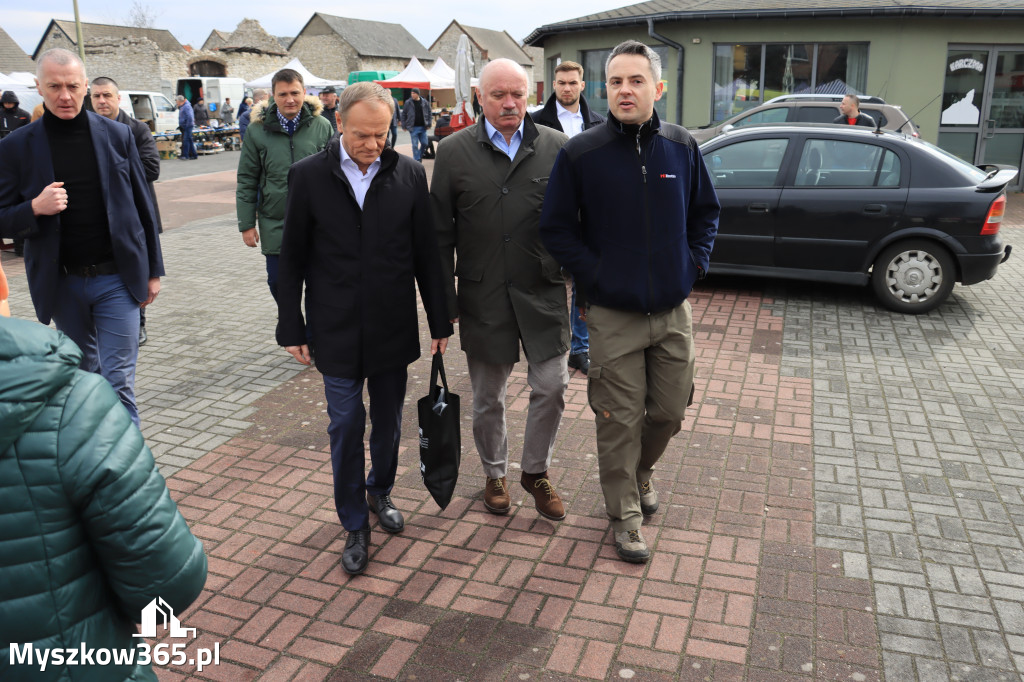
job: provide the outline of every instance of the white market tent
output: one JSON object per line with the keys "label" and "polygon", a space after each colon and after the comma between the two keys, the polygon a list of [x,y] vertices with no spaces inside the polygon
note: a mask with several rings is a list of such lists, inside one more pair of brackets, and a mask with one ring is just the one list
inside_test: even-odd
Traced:
{"label": "white market tent", "polygon": [[[320,78],[314,75],[303,66],[300,60],[296,58],[292,60],[282,68],[293,69],[302,75],[305,87],[308,89],[320,89],[330,86],[343,87],[346,85],[345,81],[331,80]],[[245,87],[250,88],[259,88],[268,89],[271,87],[272,77],[281,69],[277,69],[254,80],[245,83]]]}
{"label": "white market tent", "polygon": [[430,72],[443,79],[454,81],[455,77],[455,71],[453,68],[446,64],[443,58],[438,57],[434,65],[431,67]]}
{"label": "white market tent", "polygon": [[425,69],[416,57],[412,57],[408,66],[398,75],[390,79],[374,81],[386,88],[418,88],[422,90],[433,90],[454,89],[454,80],[442,78],[435,74]]}

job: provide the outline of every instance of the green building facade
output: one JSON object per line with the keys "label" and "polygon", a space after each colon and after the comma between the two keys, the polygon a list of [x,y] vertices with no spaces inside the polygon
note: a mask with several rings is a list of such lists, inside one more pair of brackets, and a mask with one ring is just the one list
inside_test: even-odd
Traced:
{"label": "green building facade", "polygon": [[585,66],[586,96],[592,108],[605,114],[604,63],[612,47],[626,39],[637,39],[653,47],[662,59],[665,91],[657,107],[660,117],[692,128],[709,125],[780,95],[792,93],[852,93],[879,96],[901,108],[920,128],[920,136],[973,163],[1024,164],[1024,4],[983,7],[959,4],[921,6],[863,5],[853,9],[757,9],[757,2],[744,4],[731,0],[713,0],[697,10],[676,0],[654,1],[537,28],[525,42],[545,48],[544,81],[550,85],[556,64],[569,59]]}

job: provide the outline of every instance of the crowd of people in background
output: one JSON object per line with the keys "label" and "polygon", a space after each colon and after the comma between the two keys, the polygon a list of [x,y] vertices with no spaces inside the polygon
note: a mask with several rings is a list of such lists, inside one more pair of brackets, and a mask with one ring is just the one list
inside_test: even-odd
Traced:
{"label": "crowd of people in background", "polygon": [[[324,380],[336,513],[347,535],[340,568],[361,575],[369,564],[371,518],[387,533],[402,533],[405,519],[392,500],[409,366],[420,356],[418,309],[426,310],[431,354],[444,354],[457,327],[472,386],[472,436],[484,473],[480,498],[486,511],[501,516],[512,509],[506,393],[513,366],[525,355],[530,396],[519,465],[521,486],[539,515],[557,523],[568,515],[551,460],[572,368],[587,376],[590,406],[595,414],[600,480],[617,554],[625,562],[646,563],[651,555],[640,526],[660,508],[652,474],[692,401],[695,355],[688,295],[707,270],[721,209],[698,147],[684,128],[660,120],[653,107],[662,94],[661,59],[648,45],[626,40],[606,60],[609,116],[598,116],[583,97],[584,69],[574,61],[560,63],[549,101],[531,117],[527,72],[512,60],[496,59],[482,69],[474,102],[480,119],[442,139],[426,136],[434,124],[431,103],[414,87],[401,109],[391,93],[372,81],[308,95],[301,73],[285,68],[237,106],[241,146],[237,172],[236,213],[243,244],[263,253],[269,291],[277,306],[276,342],[300,363],[317,367]],[[53,459],[111,460],[117,485],[102,487],[86,463],[77,463],[80,479],[64,482],[44,470],[0,499],[0,519],[41,503],[79,511],[52,523],[80,524],[80,557],[74,560],[30,558],[12,562],[32,578],[33,599],[16,607],[46,637],[70,636],[110,647],[128,636],[124,618],[158,595],[180,610],[194,599],[205,581],[206,557],[168,496],[141,436],[134,388],[139,346],[146,341],[144,310],[158,298],[164,265],[153,184],[160,172],[149,129],[120,110],[117,82],[101,76],[88,83],[83,63],[71,52],[54,48],[38,59],[38,85],[45,104],[41,122],[30,125],[16,98],[3,96],[0,149],[0,237],[24,239],[28,289],[40,324],[0,318],[0,398],[18,409],[0,428],[0,475],[25,457]],[[193,129],[209,121],[209,107],[178,95],[181,159],[196,159]],[[57,528],[0,522],[0,539],[44,545]],[[86,405],[72,420],[45,418],[56,439],[32,439],[27,427],[44,409]],[[14,363],[56,363],[61,371],[37,377],[32,387],[12,379]],[[0,604],[5,610],[26,588],[0,578]],[[369,392],[369,473],[365,472],[363,387]],[[64,436],[97,443],[69,453],[46,444],[63,442]],[[412,140],[412,158],[393,149],[399,124]],[[4,618],[0,630],[17,642],[21,618]],[[222,122],[233,122],[234,109],[228,98],[219,107]],[[421,159],[436,156],[430,185]],[[73,604],[46,595],[71,589]],[[100,596],[99,616],[82,605]],[[41,486],[53,488],[52,496],[29,495]],[[642,186],[648,176],[675,179]]]}

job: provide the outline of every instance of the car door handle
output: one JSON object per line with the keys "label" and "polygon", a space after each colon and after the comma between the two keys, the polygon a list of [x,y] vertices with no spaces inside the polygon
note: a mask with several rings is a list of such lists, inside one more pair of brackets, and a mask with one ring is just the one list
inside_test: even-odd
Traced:
{"label": "car door handle", "polygon": [[886,205],[882,204],[871,204],[869,205],[865,205],[863,209],[863,214],[874,215],[884,215],[886,212]]}
{"label": "car door handle", "polygon": [[753,203],[748,205],[748,212],[753,213],[768,213],[770,209],[769,204],[765,203]]}

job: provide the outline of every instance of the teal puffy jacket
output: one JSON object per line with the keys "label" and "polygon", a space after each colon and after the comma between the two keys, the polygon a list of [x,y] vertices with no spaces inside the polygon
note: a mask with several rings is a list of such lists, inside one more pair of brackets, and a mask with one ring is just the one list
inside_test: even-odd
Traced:
{"label": "teal puffy jacket", "polygon": [[77,370],[82,352],[67,337],[37,323],[0,317],[0,680],[157,680],[149,665],[72,666],[11,663],[12,645],[22,655],[31,642],[34,657],[59,649],[131,649],[143,640],[131,636],[145,606],[158,596],[179,613],[198,597],[206,581],[206,555],[174,504],[149,450],[110,386],[101,376]]}

